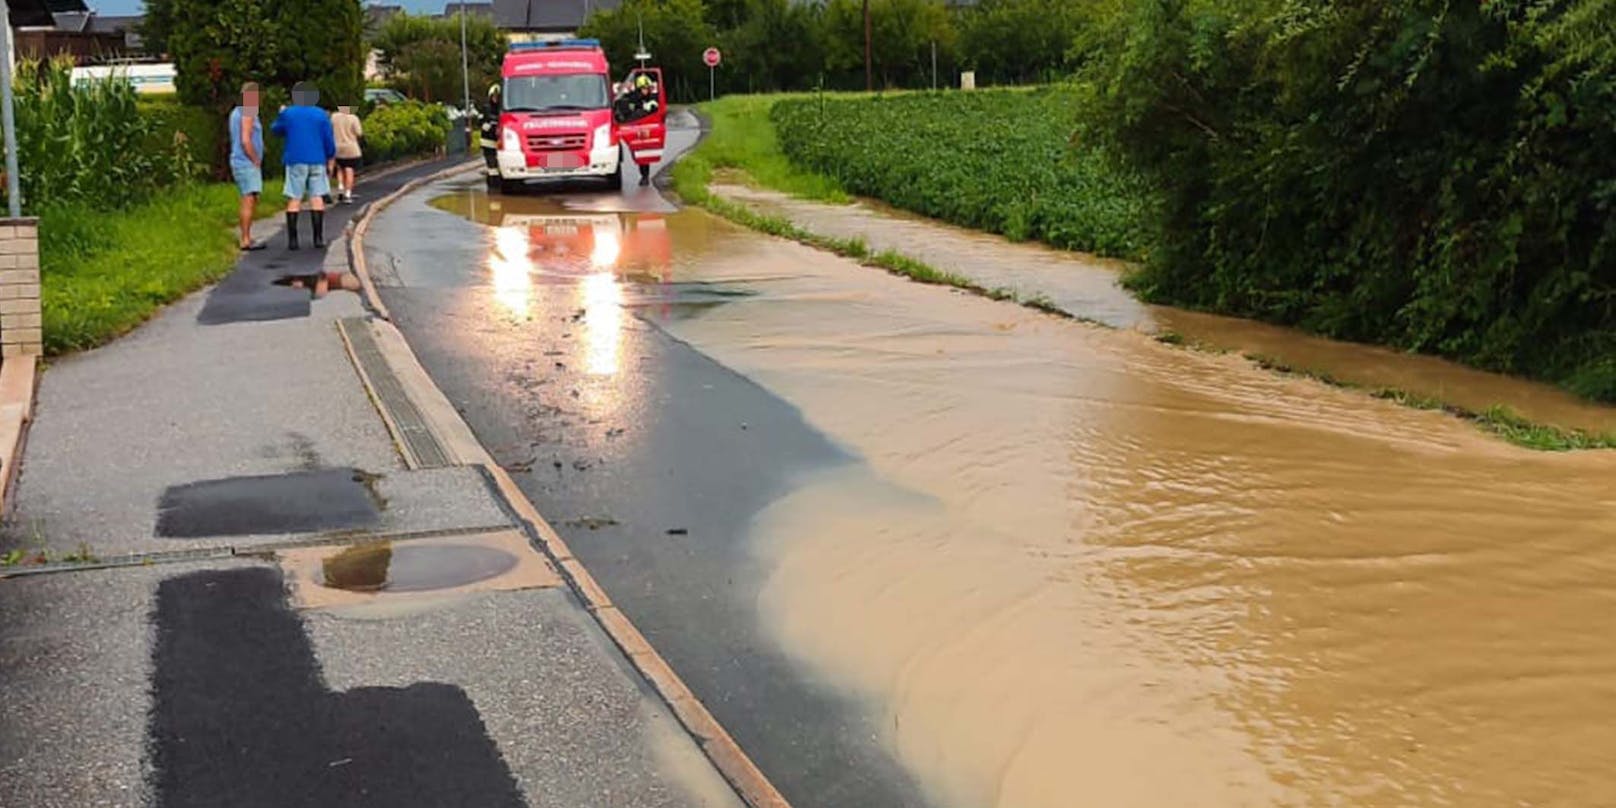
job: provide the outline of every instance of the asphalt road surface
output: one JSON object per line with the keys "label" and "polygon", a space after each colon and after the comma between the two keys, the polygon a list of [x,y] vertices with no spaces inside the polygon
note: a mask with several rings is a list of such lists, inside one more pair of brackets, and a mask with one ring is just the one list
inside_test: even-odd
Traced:
{"label": "asphalt road surface", "polygon": [[[918,786],[880,741],[875,717],[857,698],[816,676],[784,652],[761,624],[757,607],[762,574],[747,532],[753,517],[802,477],[853,462],[846,453],[804,422],[795,408],[672,336],[664,327],[748,293],[730,284],[682,280],[680,268],[737,234],[704,214],[678,211],[654,188],[628,188],[620,196],[581,184],[508,196],[486,194],[474,173],[418,191],[378,216],[365,245],[384,300],[424,364],[475,431],[630,617],[797,808],[928,805]],[[672,132],[669,157],[695,142],[693,128]]]}

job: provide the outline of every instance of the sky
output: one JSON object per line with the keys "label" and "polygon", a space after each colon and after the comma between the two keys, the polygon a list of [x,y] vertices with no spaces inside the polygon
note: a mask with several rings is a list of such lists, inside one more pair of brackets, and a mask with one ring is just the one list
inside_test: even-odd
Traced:
{"label": "sky", "polygon": [[[128,15],[141,13],[143,8],[143,0],[87,0],[86,5],[93,10],[105,15]],[[447,0],[387,0],[387,5],[400,5],[413,12],[441,12]],[[366,5],[373,4],[366,1]]]}

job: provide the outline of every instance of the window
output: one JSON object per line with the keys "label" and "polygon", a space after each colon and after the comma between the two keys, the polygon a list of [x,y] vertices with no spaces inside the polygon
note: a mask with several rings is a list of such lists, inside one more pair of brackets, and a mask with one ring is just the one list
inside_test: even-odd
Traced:
{"label": "window", "polygon": [[597,74],[582,73],[546,76],[528,76],[507,78],[502,97],[503,110],[511,112],[535,111],[590,110],[607,108],[609,99],[605,76]]}

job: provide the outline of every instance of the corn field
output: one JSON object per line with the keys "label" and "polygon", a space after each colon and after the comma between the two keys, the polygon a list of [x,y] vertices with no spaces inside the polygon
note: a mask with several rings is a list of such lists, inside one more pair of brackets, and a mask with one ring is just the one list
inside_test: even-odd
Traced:
{"label": "corn field", "polygon": [[128,83],[108,81],[73,87],[69,64],[61,61],[43,64],[20,59],[14,80],[20,182],[25,210],[33,212],[61,203],[82,203],[97,209],[117,209],[149,196],[154,190],[195,177],[198,167],[180,135],[160,149],[150,148],[155,124],[138,110],[135,91]]}

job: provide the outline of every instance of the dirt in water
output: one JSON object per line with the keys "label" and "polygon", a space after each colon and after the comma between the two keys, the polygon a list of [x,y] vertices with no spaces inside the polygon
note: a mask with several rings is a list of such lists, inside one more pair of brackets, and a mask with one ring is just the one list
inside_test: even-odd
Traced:
{"label": "dirt in water", "polygon": [[752,296],[668,324],[674,333],[799,407],[810,422],[867,462],[806,481],[756,519],[757,549],[772,571],[760,604],[785,647],[809,668],[869,699],[894,750],[947,805],[1040,808],[1079,805],[1590,805],[1616,802],[1608,750],[1616,748],[1616,647],[1604,640],[1616,617],[1616,452],[1536,454],[1485,436],[1459,420],[1264,371],[1244,360],[1161,345],[1142,333],[1106,330],[886,275],[778,240],[736,235],[687,270],[692,278],[751,279]]}
{"label": "dirt in water", "polygon": [[1616,408],[1589,403],[1550,385],[1486,373],[1441,360],[1322,339],[1291,329],[1237,319],[1139,303],[1118,282],[1129,266],[1124,262],[1030,243],[1012,243],[1001,237],[949,225],[864,199],[853,205],[835,205],[796,199],[780,193],[731,184],[714,186],[717,193],[769,213],[785,217],[813,232],[864,240],[874,250],[896,250],[972,280],[985,287],[1011,289],[1026,299],[1039,298],[1070,314],[1117,327],[1155,333],[1172,332],[1199,346],[1256,354],[1292,368],[1314,372],[1369,389],[1393,388],[1479,412],[1503,403],[1536,423],[1601,432],[1616,431]]}
{"label": "dirt in water", "polygon": [[[1109,331],[893,277],[785,242],[745,234],[701,214],[579,214],[543,198],[493,199],[474,191],[433,204],[496,227],[489,263],[494,295],[520,314],[541,282],[574,284],[592,373],[614,373],[616,336],[632,308],[799,407],[810,422],[866,460],[806,481],[757,517],[755,546],[771,572],[759,605],[784,646],[810,669],[869,700],[892,747],[944,804],[965,806],[1344,804],[1357,805],[1592,805],[1616,801],[1604,750],[1616,748],[1616,651],[1601,641],[1616,615],[1616,451],[1550,455],[1513,448],[1454,418],[1259,370],[1240,357],[1183,351],[1131,330]],[[1332,372],[1345,365],[1410,390],[1435,378],[1457,403],[1500,397],[1531,417],[1600,429],[1608,410],[1521,395],[1513,382],[1423,359],[1216,320],[1166,326],[1226,346]],[[668,315],[697,304],[698,316]]]}
{"label": "dirt in water", "polygon": [[1587,401],[1553,385],[1491,373],[1434,357],[1410,354],[1382,347],[1346,343],[1314,336],[1293,329],[1242,319],[1157,306],[1151,308],[1152,317],[1161,329],[1182,335],[1204,347],[1268,358],[1297,370],[1319,373],[1371,390],[1390,388],[1428,397],[1475,412],[1483,412],[1496,405],[1505,405],[1534,422],[1600,433],[1616,433],[1616,408]]}

